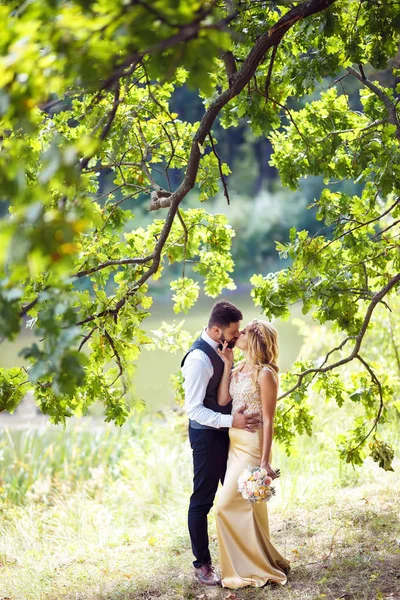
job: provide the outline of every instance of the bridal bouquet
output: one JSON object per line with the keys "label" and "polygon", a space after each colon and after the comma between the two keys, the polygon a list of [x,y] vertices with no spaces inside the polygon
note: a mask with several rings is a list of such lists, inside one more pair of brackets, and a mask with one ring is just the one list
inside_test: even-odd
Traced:
{"label": "bridal bouquet", "polygon": [[275,488],[271,486],[272,478],[267,475],[267,471],[260,467],[252,467],[248,466],[238,478],[238,492],[241,493],[243,498],[251,502],[268,501],[275,493]]}

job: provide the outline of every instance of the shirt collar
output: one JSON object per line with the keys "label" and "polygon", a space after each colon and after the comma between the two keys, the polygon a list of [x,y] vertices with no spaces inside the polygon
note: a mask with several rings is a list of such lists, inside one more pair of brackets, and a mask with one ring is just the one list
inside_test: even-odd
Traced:
{"label": "shirt collar", "polygon": [[201,335],[201,338],[206,342],[216,351],[220,344],[220,342],[217,342],[215,341],[207,334],[205,329],[204,329]]}

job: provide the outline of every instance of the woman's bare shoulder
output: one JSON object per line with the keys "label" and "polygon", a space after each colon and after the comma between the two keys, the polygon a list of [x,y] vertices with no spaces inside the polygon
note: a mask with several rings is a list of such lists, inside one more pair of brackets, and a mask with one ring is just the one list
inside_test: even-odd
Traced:
{"label": "woman's bare shoulder", "polygon": [[259,375],[259,379],[258,379],[260,386],[265,386],[265,387],[269,386],[278,387],[278,374],[273,368],[268,365],[264,365],[261,370]]}

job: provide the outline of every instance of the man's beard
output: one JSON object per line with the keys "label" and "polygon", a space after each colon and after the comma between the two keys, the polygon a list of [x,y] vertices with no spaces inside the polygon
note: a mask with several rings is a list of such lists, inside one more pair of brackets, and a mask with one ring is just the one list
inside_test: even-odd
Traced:
{"label": "man's beard", "polygon": [[229,349],[233,349],[235,346],[237,340],[234,338],[230,341],[226,340],[223,333],[221,335],[220,344],[222,349],[222,346],[225,341],[227,342],[227,346]]}

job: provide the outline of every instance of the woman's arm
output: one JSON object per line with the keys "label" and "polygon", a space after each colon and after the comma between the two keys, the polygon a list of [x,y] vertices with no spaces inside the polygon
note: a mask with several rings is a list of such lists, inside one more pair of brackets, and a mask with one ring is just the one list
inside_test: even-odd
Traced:
{"label": "woman's arm", "polygon": [[218,349],[217,351],[219,355],[224,362],[224,370],[218,389],[218,393],[217,397],[218,405],[223,406],[227,405],[231,400],[229,392],[229,385],[231,373],[233,362],[233,351],[227,347],[227,342],[224,342],[222,351]]}
{"label": "woman's arm", "polygon": [[273,435],[273,423],[277,400],[278,392],[278,384],[277,377],[275,377],[269,369],[264,369],[259,376],[259,382],[261,395],[263,422],[263,443],[261,463],[261,467],[267,470],[269,476],[273,478],[278,476],[269,463],[269,459],[271,451]]}

